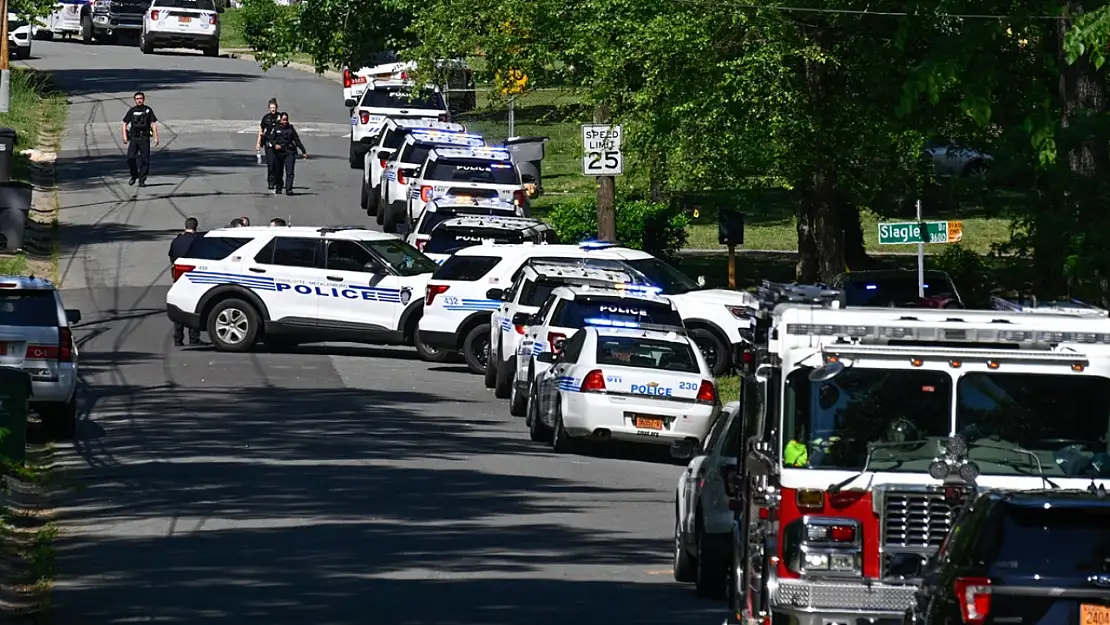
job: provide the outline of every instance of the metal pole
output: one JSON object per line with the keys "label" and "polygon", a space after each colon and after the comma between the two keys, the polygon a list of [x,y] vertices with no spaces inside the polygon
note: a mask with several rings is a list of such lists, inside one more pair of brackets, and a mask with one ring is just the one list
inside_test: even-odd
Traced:
{"label": "metal pole", "polygon": [[8,30],[9,32],[8,13],[9,4],[8,0],[0,0],[1,7],[0,8],[0,113],[9,113],[10,81]]}
{"label": "metal pole", "polygon": [[509,102],[509,109],[508,122],[509,126],[508,133],[509,138],[515,137],[515,103],[516,95],[510,95]]}
{"label": "metal pole", "polygon": [[919,242],[917,245],[917,262],[918,294],[919,298],[925,298],[924,277],[924,242],[928,236],[927,229],[923,221],[921,200],[919,198],[916,203],[916,217],[920,231]]}

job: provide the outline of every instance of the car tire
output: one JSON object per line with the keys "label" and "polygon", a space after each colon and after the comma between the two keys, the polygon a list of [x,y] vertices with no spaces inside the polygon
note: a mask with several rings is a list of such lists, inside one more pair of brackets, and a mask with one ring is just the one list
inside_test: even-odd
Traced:
{"label": "car tire", "polygon": [[701,350],[714,377],[719,377],[725,374],[731,366],[728,345],[723,341],[712,331],[705,328],[693,328],[689,334]]}
{"label": "car tire", "polygon": [[551,443],[551,430],[545,426],[539,416],[538,397],[537,393],[533,392],[529,396],[527,403],[526,414],[526,424],[528,428],[530,440],[534,442]]}
{"label": "car tire", "polygon": [[252,349],[258,335],[260,321],[258,313],[250,303],[237,298],[229,298],[216,304],[209,314],[207,320],[207,331],[212,344],[218,351],[235,352],[244,352]]}
{"label": "car tire", "polygon": [[385,208],[384,209],[385,204],[380,197],[377,196],[373,199],[375,210],[376,223],[380,226],[384,224]]}
{"label": "car tire", "polygon": [[516,417],[526,417],[527,409],[528,396],[520,392],[514,376],[514,378],[511,384],[511,388],[509,400],[509,411],[511,416]]}
{"label": "car tire", "polygon": [[480,324],[469,332],[464,339],[462,347],[462,354],[465,362],[470,371],[475,374],[484,374],[486,370],[489,360],[490,334],[490,324]]}
{"label": "car tire", "polygon": [[497,366],[500,362],[499,358],[493,358],[491,353],[489,359],[488,359],[484,375],[484,384],[487,389],[493,389],[496,385],[499,370]]}
{"label": "car tire", "polygon": [[514,356],[507,361],[499,360],[496,370],[497,377],[494,387],[494,394],[497,399],[511,399],[513,380],[516,368],[516,357]]}
{"label": "car tire", "polygon": [[684,548],[682,538],[681,525],[679,515],[679,508],[676,494],[674,536],[673,573],[675,581],[682,583],[691,583],[696,581],[696,562],[693,556]]}
{"label": "car tire", "polygon": [[360,207],[366,211],[369,216],[372,211],[369,200],[369,192],[367,183],[364,180],[361,184],[360,201]]}
{"label": "car tire", "polygon": [[716,541],[710,542],[707,538],[699,518],[697,523],[696,532],[697,549],[695,558],[696,564],[694,581],[696,592],[699,597],[710,599],[719,599],[723,597],[726,591],[725,582],[727,575],[727,560],[721,550],[713,548],[719,543]]}
{"label": "car tire", "polygon": [[579,441],[569,436],[564,426],[563,420],[560,407],[556,405],[553,431],[551,441],[552,448],[556,453],[565,454],[570,454],[577,453],[580,447]]}
{"label": "car tire", "polygon": [[68,402],[45,404],[38,408],[45,433],[49,440],[72,440],[76,435],[77,403],[76,394]]}
{"label": "car tire", "polygon": [[140,34],[140,41],[139,45],[140,49],[143,54],[153,54],[154,50],[153,46],[148,39],[145,32]]}
{"label": "car tire", "polygon": [[352,142],[349,148],[349,164],[352,169],[362,169],[363,165],[358,156],[354,143]]}
{"label": "car tire", "polygon": [[213,46],[208,46],[203,48],[203,52],[204,56],[209,57],[219,57],[219,48],[218,44]]}
{"label": "car tire", "polygon": [[424,362],[441,363],[445,362],[451,357],[451,352],[432,347],[428,345],[421,340],[419,331],[416,331],[413,342],[419,356]]}
{"label": "car tire", "polygon": [[82,43],[86,45],[92,44],[94,40],[92,21],[90,16],[87,15],[81,18],[81,32],[80,32]]}
{"label": "car tire", "polygon": [[391,234],[396,233],[399,224],[398,215],[399,211],[393,210],[393,206],[387,206],[383,218],[383,231]]}

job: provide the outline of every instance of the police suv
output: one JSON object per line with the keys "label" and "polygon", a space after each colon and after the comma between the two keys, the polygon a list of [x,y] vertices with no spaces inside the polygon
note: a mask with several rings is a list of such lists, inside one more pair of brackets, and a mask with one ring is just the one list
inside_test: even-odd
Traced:
{"label": "police suv", "polygon": [[[494,199],[459,198],[451,196],[438,197],[426,204],[424,213],[417,221],[407,239],[410,244],[420,249],[426,244],[433,230],[444,222],[462,216],[511,218],[520,216],[520,207],[510,202]],[[441,259],[432,257],[438,263],[443,264]]]}
{"label": "police suv", "polygon": [[558,238],[554,230],[546,223],[535,219],[516,217],[484,216],[468,216],[451,218],[441,221],[429,231],[421,232],[421,224],[428,221],[428,215],[439,215],[426,210],[408,242],[441,265],[449,256],[462,249],[481,244],[515,244],[528,243],[541,244],[558,244]]}
{"label": "police suv", "polygon": [[483,146],[485,141],[482,135],[433,131],[409,132],[400,146],[387,162],[381,176],[378,206],[379,222],[387,232],[396,232],[398,224],[405,223],[411,227],[412,222],[408,221],[406,215],[407,202],[415,175],[434,148],[440,146],[466,148]]}
{"label": "police suv", "polygon": [[587,326],[562,343],[559,351],[545,351],[535,358],[547,368],[536,375],[528,400],[526,423],[533,441],[549,441],[556,452],[575,452],[584,440],[664,444],[685,440],[697,445],[705,438],[720,409],[712,376],[696,344],[685,335],[684,328],[619,321],[624,327],[612,327],[609,318],[586,319]]}
{"label": "police suv", "polygon": [[510,398],[510,415],[525,416],[528,398],[533,390],[533,381],[552,364],[550,358],[537,358],[545,352],[557,353],[561,351],[563,342],[587,326],[606,325],[621,327],[639,327],[645,324],[675,328],[683,328],[682,320],[672,301],[660,296],[658,287],[629,284],[618,284],[603,287],[583,286],[557,286],[536,314],[527,316],[519,312],[511,322],[515,325],[523,325],[528,328],[517,347],[514,378]]}
{"label": "police suv", "polygon": [[139,44],[141,51],[145,54],[150,54],[160,47],[186,48],[202,50],[205,56],[214,57],[219,56],[220,25],[217,14],[221,11],[211,0],[153,0],[143,18]]}
{"label": "police suv", "polygon": [[433,197],[447,194],[451,195],[501,199],[515,203],[523,208],[523,214],[527,217],[529,201],[519,173],[508,151],[500,147],[488,147],[464,149],[442,147],[436,147],[429,152],[415,179],[411,183],[408,199],[407,216],[411,223],[420,217],[427,202]]}
{"label": "police suv", "polygon": [[286,348],[309,342],[335,341],[377,344],[412,344],[423,308],[421,294],[437,265],[407,243],[387,234],[354,227],[247,227],[214,230],[197,237],[186,255],[175,262],[172,269],[174,282],[166,297],[169,318],[188,327],[207,331],[214,347],[222,351],[247,351],[259,340],[276,349]]}
{"label": "police suv", "polygon": [[352,169],[363,169],[365,156],[376,143],[387,119],[392,118],[423,118],[446,122],[451,120],[444,98],[437,86],[416,87],[411,81],[393,80],[372,80],[362,95],[358,104],[352,114],[349,161]]}
{"label": "police suv", "polygon": [[434,130],[461,134],[466,129],[461,124],[419,119],[387,119],[379,138],[379,142],[368,151],[372,156],[364,159],[360,205],[370,215],[376,214],[379,189],[386,164],[396,150],[400,147],[408,133],[415,130]]}
{"label": "police suv", "polygon": [[504,301],[492,314],[490,322],[489,359],[485,372],[486,388],[494,388],[495,396],[502,399],[509,398],[516,367],[516,354],[521,337],[527,333],[527,324],[516,325],[512,321],[527,319],[536,313],[557,286],[568,285],[609,286],[619,284],[634,284],[647,285],[643,276],[618,260],[567,257],[569,258],[534,258],[527,261],[517,273],[511,285],[505,290],[491,290],[491,294]]}

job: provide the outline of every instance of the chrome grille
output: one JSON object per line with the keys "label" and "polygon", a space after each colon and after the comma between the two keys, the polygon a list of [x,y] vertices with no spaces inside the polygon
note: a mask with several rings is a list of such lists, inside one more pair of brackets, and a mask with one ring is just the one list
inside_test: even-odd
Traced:
{"label": "chrome grille", "polygon": [[950,528],[956,514],[956,506],[947,502],[943,493],[932,492],[888,491],[884,495],[882,526],[882,542],[885,547],[922,548],[935,548],[939,547]]}

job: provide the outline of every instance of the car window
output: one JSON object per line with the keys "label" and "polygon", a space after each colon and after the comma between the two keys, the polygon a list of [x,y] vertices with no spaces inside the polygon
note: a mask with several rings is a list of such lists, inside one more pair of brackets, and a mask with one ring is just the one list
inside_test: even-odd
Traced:
{"label": "car window", "polygon": [[624,299],[615,297],[596,297],[588,298],[578,297],[562,309],[556,325],[567,328],[582,328],[588,325],[608,325],[624,327],[633,327],[637,324],[645,323],[683,327],[683,322],[677,311],[673,310],[669,302]]}
{"label": "car window", "polygon": [[714,422],[709,432],[704,441],[702,449],[703,454],[708,455],[714,449],[724,430],[732,419],[732,413],[725,411],[721,411],[718,417]]}
{"label": "car window", "polygon": [[439,267],[435,262],[407,243],[397,239],[384,239],[382,240],[364,242],[365,246],[386,263],[401,276],[412,276],[426,273],[430,274],[436,271]]}
{"label": "car window", "polygon": [[512,163],[504,161],[488,161],[476,159],[440,159],[429,163],[422,177],[428,180],[455,182],[465,182],[508,185],[520,185],[519,175]]}
{"label": "car window", "polygon": [[700,369],[692,348],[685,342],[666,341],[639,337],[611,336],[599,336],[597,343],[596,362],[601,365],[641,368],[688,373],[699,373]]}
{"label": "car window", "polygon": [[0,326],[14,326],[55,327],[59,325],[59,317],[56,300],[53,291],[36,289],[28,290],[6,290],[0,291]]}
{"label": "car window", "polygon": [[[764,410],[764,386],[754,377],[746,377],[742,389],[741,398],[743,414],[743,431],[747,437],[751,437],[758,433]],[[739,452],[739,446],[734,449]]]}
{"label": "car window", "polygon": [[415,164],[419,165],[424,163],[431,148],[429,145],[412,143],[407,146],[396,159],[397,163]]}
{"label": "car window", "polygon": [[563,356],[563,360],[568,363],[577,363],[582,351],[586,337],[586,333],[580,332],[571,337],[564,346]]}
{"label": "car window", "polygon": [[556,296],[550,296],[541,306],[535,316],[542,321],[547,319],[552,308],[558,303],[565,301]]}
{"label": "car window", "polygon": [[671,295],[683,294],[700,289],[696,282],[678,270],[663,261],[656,258],[648,258],[646,259],[625,261],[627,265],[640,272],[653,284],[661,289],[664,294]]}
{"label": "car window", "polygon": [[546,281],[535,281],[529,280],[522,285],[519,304],[524,306],[537,307],[541,306],[547,300],[551,293],[559,284]]}
{"label": "car window", "polygon": [[194,9],[208,11],[215,11],[216,9],[212,0],[155,0],[154,7],[169,8]]}
{"label": "car window", "polygon": [[485,277],[502,259],[498,257],[482,256],[456,256],[449,257],[435,272],[431,278],[438,280],[473,282]]}
{"label": "car window", "polygon": [[425,211],[422,216],[416,231],[417,234],[431,234],[437,225],[456,216],[450,212],[436,211]]}
{"label": "car window", "polygon": [[508,302],[517,302],[516,297],[523,284],[527,283],[527,278],[525,274],[522,270],[517,270],[512,279],[513,280],[512,284],[505,293],[504,300]]}
{"label": "car window", "polygon": [[[297,267],[316,267],[317,240],[306,238],[284,237],[276,237],[274,243],[272,259],[268,264]],[[256,257],[257,262],[267,262],[264,260],[260,260]]]}
{"label": "car window", "polygon": [[384,149],[391,149],[396,150],[402,143],[406,137],[409,129],[395,128],[383,138],[381,147]]}
{"label": "car window", "polygon": [[1072,505],[1051,506],[1045,505],[1005,505],[1001,528],[1001,544],[992,564],[1002,575],[1007,570],[1044,574],[1075,575],[1104,574],[1108,572],[1107,561],[1110,556],[1110,508],[1103,505],[1076,506]]}
{"label": "car window", "polygon": [[383,268],[380,262],[375,258],[362,246],[352,241],[330,241],[327,246],[326,268],[341,271],[348,271],[374,273],[381,272]]}
{"label": "car window", "polygon": [[447,110],[441,94],[430,89],[419,90],[399,87],[376,87],[365,91],[361,102],[359,106],[367,108],[394,108],[403,109],[407,108],[422,109]]}
{"label": "car window", "polygon": [[489,241],[499,244],[521,244],[524,240],[523,233],[518,230],[457,226],[452,227],[442,226],[432,231],[431,237],[425,248],[425,253],[452,254],[461,249],[478,245],[485,241]]}
{"label": "car window", "polygon": [[194,259],[212,260],[216,261],[225,259],[237,250],[253,240],[251,238],[216,236],[196,237],[184,257]]}
{"label": "car window", "polygon": [[[880,276],[870,279],[865,275],[848,274],[843,285],[848,306],[886,306],[916,303],[918,299],[918,287],[916,274],[908,271],[906,275]],[[926,275],[924,290],[925,297],[932,297],[942,294],[953,294],[952,284],[941,275]]]}

